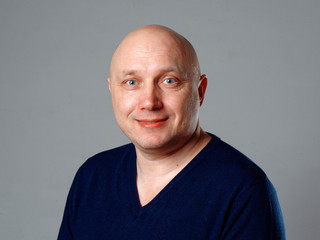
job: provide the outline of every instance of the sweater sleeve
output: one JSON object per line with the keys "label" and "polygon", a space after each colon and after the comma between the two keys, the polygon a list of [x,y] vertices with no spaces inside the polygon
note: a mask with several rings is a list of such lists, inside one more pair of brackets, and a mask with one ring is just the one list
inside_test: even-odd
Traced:
{"label": "sweater sleeve", "polygon": [[57,240],[70,240],[74,239],[72,231],[73,222],[74,218],[75,206],[77,205],[76,200],[76,195],[79,179],[81,168],[80,168],[74,178],[73,182],[69,191],[64,211],[63,217],[60,228]]}
{"label": "sweater sleeve", "polygon": [[268,240],[284,240],[285,236],[284,223],[276,192],[273,186],[269,180],[265,178],[265,180],[254,185],[242,191],[235,199],[229,210],[228,218],[226,220],[224,230],[221,239],[228,240],[235,239],[239,240],[243,239]]}

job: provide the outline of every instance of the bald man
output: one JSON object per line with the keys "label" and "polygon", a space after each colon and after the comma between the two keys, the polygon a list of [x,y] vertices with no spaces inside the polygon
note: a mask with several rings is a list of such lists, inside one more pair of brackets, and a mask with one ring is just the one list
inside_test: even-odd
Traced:
{"label": "bald man", "polygon": [[160,25],[147,25],[129,33],[119,45],[112,57],[108,81],[115,117],[120,128],[132,143],[100,153],[87,160],[77,172],[68,196],[66,207],[58,238],[62,240],[73,239],[112,239],[167,240],[176,239],[285,239],[283,220],[275,191],[264,172],[245,156],[212,134],[202,130],[199,124],[199,111],[204,99],[207,85],[207,77],[201,73],[196,53],[191,44],[182,36],[170,29]]}

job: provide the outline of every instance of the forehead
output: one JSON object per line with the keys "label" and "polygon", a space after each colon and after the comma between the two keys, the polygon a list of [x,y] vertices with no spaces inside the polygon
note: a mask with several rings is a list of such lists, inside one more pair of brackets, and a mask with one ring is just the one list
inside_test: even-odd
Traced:
{"label": "forehead", "polygon": [[123,68],[132,68],[139,67],[150,68],[150,69],[158,67],[165,68],[175,68],[180,67],[186,64],[187,60],[179,50],[172,48],[155,48],[151,49],[141,48],[135,48],[127,51],[119,57],[118,65],[119,65]]}
{"label": "forehead", "polygon": [[117,50],[112,61],[111,67],[111,71],[116,72],[122,74],[127,74],[134,71],[151,70],[174,71],[183,71],[187,68],[184,67],[191,63],[190,62],[182,45],[178,43],[173,39],[166,37],[145,36],[140,38],[137,37],[128,41],[124,42]]}

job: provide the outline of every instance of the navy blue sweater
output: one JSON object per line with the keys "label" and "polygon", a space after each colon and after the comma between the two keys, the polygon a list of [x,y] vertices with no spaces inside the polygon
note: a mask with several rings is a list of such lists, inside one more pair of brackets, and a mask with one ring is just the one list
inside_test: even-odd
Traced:
{"label": "navy blue sweater", "polygon": [[245,156],[212,134],[212,139],[202,151],[149,203],[141,208],[136,187],[136,155],[134,146],[130,144],[98,154],[88,160],[81,166],[76,175],[69,193],[63,219],[58,238],[60,240],[74,239],[79,240],[98,240],[102,239],[131,240],[162,240],[247,239],[285,239],[284,225],[275,190],[263,171]]}

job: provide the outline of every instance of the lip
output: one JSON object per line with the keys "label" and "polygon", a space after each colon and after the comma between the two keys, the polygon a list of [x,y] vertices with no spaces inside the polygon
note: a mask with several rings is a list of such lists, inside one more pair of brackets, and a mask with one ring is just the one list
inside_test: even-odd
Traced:
{"label": "lip", "polygon": [[166,122],[168,118],[163,118],[161,119],[138,119],[137,121],[140,126],[146,128],[157,128],[163,126]]}

